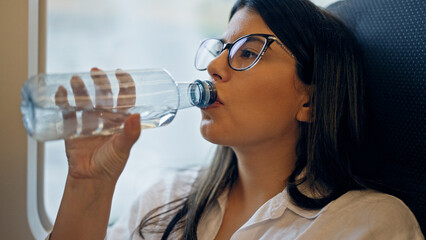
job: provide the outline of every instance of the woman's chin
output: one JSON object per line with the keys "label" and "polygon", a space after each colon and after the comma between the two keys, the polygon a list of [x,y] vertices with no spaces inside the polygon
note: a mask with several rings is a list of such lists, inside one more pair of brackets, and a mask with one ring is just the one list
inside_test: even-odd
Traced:
{"label": "woman's chin", "polygon": [[204,119],[201,121],[200,130],[201,134],[204,139],[214,144],[223,145],[224,139],[226,136],[216,124],[211,120]]}
{"label": "woman's chin", "polygon": [[203,138],[210,142],[215,143],[212,140],[214,139],[212,135],[213,135],[214,130],[212,129],[215,128],[211,125],[213,125],[210,120],[205,120],[204,118],[201,122],[200,127],[200,131]]}

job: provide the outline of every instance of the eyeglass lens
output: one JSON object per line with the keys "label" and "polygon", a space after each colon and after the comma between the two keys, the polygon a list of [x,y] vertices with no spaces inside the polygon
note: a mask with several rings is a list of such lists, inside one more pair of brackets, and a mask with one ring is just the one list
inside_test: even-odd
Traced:
{"label": "eyeglass lens", "polygon": [[[248,36],[238,40],[234,42],[228,54],[229,58],[229,63],[232,69],[241,70],[246,69],[250,67],[257,61],[264,48],[266,44],[266,38],[257,36]],[[218,56],[222,51],[224,44],[220,40],[216,39],[206,39],[201,45],[197,53],[196,58],[195,65],[198,70],[205,70],[210,62]]]}

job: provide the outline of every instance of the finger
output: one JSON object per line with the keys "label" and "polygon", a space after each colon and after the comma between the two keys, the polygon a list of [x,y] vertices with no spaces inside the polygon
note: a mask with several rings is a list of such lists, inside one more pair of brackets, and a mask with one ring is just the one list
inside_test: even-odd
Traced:
{"label": "finger", "polygon": [[118,79],[120,88],[118,96],[117,105],[117,112],[112,113],[110,112],[103,112],[102,116],[104,129],[110,129],[121,126],[126,118],[130,115],[127,111],[130,107],[133,107],[135,103],[135,99],[134,95],[135,93],[135,89],[134,82],[131,76],[127,73],[121,70],[116,70],[116,78]]}
{"label": "finger", "polygon": [[134,106],[135,106],[136,97],[135,96],[135,83],[133,79],[130,74],[119,69],[116,72],[116,76],[119,82],[120,89],[119,91],[117,103],[117,108],[124,111]]}
{"label": "finger", "polygon": [[74,95],[77,107],[87,109],[92,109],[93,105],[90,98],[85,85],[82,79],[78,76],[73,76],[71,80],[71,85]]}
{"label": "finger", "polygon": [[132,114],[134,115],[130,115],[126,120],[125,119],[123,132],[117,134],[116,138],[114,143],[118,152],[119,156],[123,155],[128,156],[129,153],[131,148],[135,142],[136,142],[140,135],[141,131],[140,119],[140,115],[138,114]]}
{"label": "finger", "polygon": [[98,68],[91,68],[91,76],[95,86],[95,106],[98,111],[98,116],[103,122],[103,129],[110,130],[114,127],[120,126],[124,120],[121,116],[117,116],[115,113],[111,112],[114,104],[110,81],[104,71],[103,71]]}
{"label": "finger", "polygon": [[93,105],[84,83],[81,78],[77,76],[73,76],[71,80],[71,86],[75,97],[76,107],[79,109],[83,109],[82,118],[82,131],[81,131],[83,135],[87,135],[91,133],[97,129],[99,121],[97,114],[93,110]]}
{"label": "finger", "polygon": [[72,136],[76,133],[77,129],[77,123],[76,114],[74,110],[73,111],[68,101],[67,94],[67,90],[62,86],[60,86],[57,91],[55,95],[55,104],[62,109],[63,125],[63,131],[64,137],[68,137]]}
{"label": "finger", "polygon": [[106,74],[101,70],[97,68],[92,68],[91,72],[91,76],[94,82],[95,86],[95,104],[96,108],[107,109],[111,109],[113,106],[113,96],[111,88],[110,82]]}

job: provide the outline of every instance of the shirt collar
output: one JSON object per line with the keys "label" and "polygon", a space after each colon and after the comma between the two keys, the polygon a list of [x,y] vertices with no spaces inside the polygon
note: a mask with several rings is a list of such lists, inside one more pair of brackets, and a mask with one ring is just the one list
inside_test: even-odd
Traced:
{"label": "shirt collar", "polygon": [[[278,218],[282,216],[287,209],[302,217],[308,219],[314,219],[318,217],[322,212],[326,210],[327,206],[321,209],[317,209],[313,210],[303,208],[298,206],[292,201],[290,196],[286,187],[284,190],[276,195],[259,208],[265,210],[262,219],[265,220],[266,215],[268,219],[274,219]],[[229,189],[227,189],[218,197],[217,202],[219,205],[222,215],[224,214],[229,191]]]}
{"label": "shirt collar", "polygon": [[303,208],[297,205],[291,200],[290,196],[287,191],[287,187],[284,191],[285,191],[286,200],[288,203],[287,208],[298,215],[307,219],[313,219],[317,218],[320,214],[326,210],[327,206],[326,206],[321,209],[309,209]]}
{"label": "shirt collar", "polygon": [[[285,187],[284,191],[286,196],[286,200],[289,202],[288,207],[289,209],[300,216],[301,216],[308,219],[313,219],[317,217],[324,211],[325,211],[328,205],[327,205],[321,209],[309,209],[303,208],[297,205],[292,201],[290,196],[287,190]],[[304,195],[310,198],[316,199],[324,197],[321,193],[317,192],[316,192],[310,188],[308,182],[304,182],[297,186],[298,190]],[[302,172],[297,178],[299,180],[304,176],[306,175],[306,167]],[[327,192],[327,188],[324,186],[319,185],[316,187],[321,187],[323,192]]]}

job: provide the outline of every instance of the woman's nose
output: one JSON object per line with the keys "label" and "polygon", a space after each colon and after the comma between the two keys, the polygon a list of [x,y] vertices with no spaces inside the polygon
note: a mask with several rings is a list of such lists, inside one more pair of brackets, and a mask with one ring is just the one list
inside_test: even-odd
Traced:
{"label": "woman's nose", "polygon": [[209,63],[207,67],[207,70],[209,74],[213,79],[215,81],[227,81],[229,77],[229,73],[232,69],[229,66],[227,57],[228,55],[228,50],[225,50],[218,56]]}

